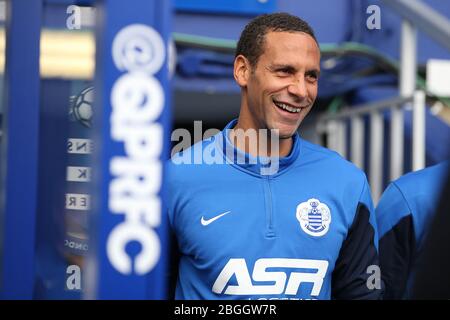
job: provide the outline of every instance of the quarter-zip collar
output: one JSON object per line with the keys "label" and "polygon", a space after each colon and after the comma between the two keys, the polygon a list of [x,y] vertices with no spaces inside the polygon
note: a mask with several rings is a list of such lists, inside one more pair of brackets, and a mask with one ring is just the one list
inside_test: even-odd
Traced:
{"label": "quarter-zip collar", "polygon": [[[252,173],[253,175],[268,176],[274,176],[278,175],[290,167],[294,163],[298,156],[300,151],[301,140],[297,132],[291,137],[293,138],[292,147],[290,153],[285,157],[260,157],[262,156],[255,157],[235,147],[229,137],[230,131],[234,128],[237,123],[237,119],[234,119],[226,125],[226,126],[218,136],[219,143],[218,145],[222,152],[227,162],[237,167],[242,170]],[[278,161],[278,165],[274,164],[274,161]]]}

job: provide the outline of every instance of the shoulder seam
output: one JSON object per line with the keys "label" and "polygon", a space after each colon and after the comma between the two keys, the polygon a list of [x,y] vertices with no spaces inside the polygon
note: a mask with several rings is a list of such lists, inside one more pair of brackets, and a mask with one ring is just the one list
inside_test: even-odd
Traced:
{"label": "shoulder seam", "polygon": [[363,172],[359,172],[362,173],[363,179],[363,184],[362,189],[358,198],[358,202],[361,202],[361,199],[367,184],[367,180],[366,182],[367,178],[366,180],[365,175]]}
{"label": "shoulder seam", "polygon": [[397,189],[401,195],[403,199],[406,204],[411,215],[412,215],[413,212],[412,211],[409,203],[400,187],[397,185],[396,181],[393,181],[392,184]]}

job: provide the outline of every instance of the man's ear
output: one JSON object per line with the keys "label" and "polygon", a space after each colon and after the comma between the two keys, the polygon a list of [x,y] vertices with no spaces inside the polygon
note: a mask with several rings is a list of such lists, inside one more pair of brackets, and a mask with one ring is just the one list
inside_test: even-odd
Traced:
{"label": "man's ear", "polygon": [[235,59],[234,64],[234,77],[236,81],[240,87],[245,87],[247,84],[251,70],[250,68],[251,68],[250,64],[247,58],[242,55],[238,55]]}

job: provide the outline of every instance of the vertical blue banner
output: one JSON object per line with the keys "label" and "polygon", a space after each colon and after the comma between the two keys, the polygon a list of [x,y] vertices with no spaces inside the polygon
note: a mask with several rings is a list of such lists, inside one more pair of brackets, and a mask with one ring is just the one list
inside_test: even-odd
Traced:
{"label": "vertical blue banner", "polygon": [[3,157],[0,161],[2,178],[5,190],[3,202],[5,207],[0,209],[4,211],[3,232],[3,249],[0,290],[0,297],[7,299],[31,299],[33,293],[35,258],[35,241],[38,174],[39,134],[39,106],[40,96],[39,59],[40,35],[42,15],[42,0],[32,1],[19,0],[7,2],[6,35],[6,62],[5,75],[6,87],[5,133],[2,153]]}
{"label": "vertical blue banner", "polygon": [[172,15],[170,1],[148,0],[132,0],[128,1],[105,0],[96,2],[97,11],[95,101],[97,113],[94,117],[94,150],[92,203],[93,221],[90,227],[91,243],[84,279],[85,299],[163,299],[167,297],[168,229],[164,199],[164,163],[169,156],[170,118],[169,110],[170,100],[168,60],[169,35]]}

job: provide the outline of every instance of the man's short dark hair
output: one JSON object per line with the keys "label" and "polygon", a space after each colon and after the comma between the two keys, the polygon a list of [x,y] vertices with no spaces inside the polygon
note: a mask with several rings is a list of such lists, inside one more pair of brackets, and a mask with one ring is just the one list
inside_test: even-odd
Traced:
{"label": "man's short dark hair", "polygon": [[303,32],[309,35],[317,42],[312,28],[308,24],[308,23],[296,16],[291,15],[287,13],[274,13],[272,14],[265,14],[257,17],[248,23],[242,32],[237,45],[235,56],[242,55],[248,59],[252,67],[256,66],[258,60],[264,49],[265,36],[269,31],[282,32]]}

